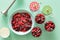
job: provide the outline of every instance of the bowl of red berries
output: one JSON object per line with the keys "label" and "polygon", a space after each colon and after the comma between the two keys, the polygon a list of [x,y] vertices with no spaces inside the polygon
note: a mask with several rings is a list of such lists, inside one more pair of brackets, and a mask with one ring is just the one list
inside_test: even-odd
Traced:
{"label": "bowl of red berries", "polygon": [[10,20],[9,25],[10,29],[16,34],[20,35],[24,35],[27,34],[33,29],[34,25],[34,19],[31,13],[25,10],[19,10],[15,11],[10,17],[10,18],[9,22]]}

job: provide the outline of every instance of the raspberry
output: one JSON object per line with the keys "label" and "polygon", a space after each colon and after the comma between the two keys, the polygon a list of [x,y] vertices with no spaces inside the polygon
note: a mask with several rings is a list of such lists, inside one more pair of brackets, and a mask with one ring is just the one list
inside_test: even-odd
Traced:
{"label": "raspberry", "polygon": [[11,22],[12,23],[12,27],[14,30],[20,32],[18,31],[24,32],[28,31],[31,27],[32,25],[32,23],[31,16],[27,13],[22,12],[24,13],[18,13],[18,11],[15,15],[14,14]]}

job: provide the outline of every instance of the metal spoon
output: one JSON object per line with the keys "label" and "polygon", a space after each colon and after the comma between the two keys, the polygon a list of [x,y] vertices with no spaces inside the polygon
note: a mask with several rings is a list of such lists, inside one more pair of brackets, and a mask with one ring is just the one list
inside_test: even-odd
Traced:
{"label": "metal spoon", "polygon": [[15,2],[17,0],[13,0],[13,2],[9,5],[11,6],[7,7],[8,8],[2,11],[1,12],[1,13],[6,14],[11,7]]}

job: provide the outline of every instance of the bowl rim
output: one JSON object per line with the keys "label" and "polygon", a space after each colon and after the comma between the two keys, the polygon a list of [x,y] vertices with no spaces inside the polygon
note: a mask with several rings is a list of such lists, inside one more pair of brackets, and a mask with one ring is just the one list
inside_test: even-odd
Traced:
{"label": "bowl rim", "polygon": [[[21,9],[22,10],[17,10],[14,12],[13,13],[10,17],[8,22],[9,26],[9,27],[15,34],[20,35],[26,35],[27,34],[33,29],[34,25],[34,20],[33,16],[29,11]],[[24,32],[18,32],[14,30],[13,29],[11,23],[11,22],[13,15],[17,13],[17,12],[21,12],[19,13],[24,12],[29,13],[29,14],[31,17],[32,21],[32,25],[30,29],[28,31]]]}

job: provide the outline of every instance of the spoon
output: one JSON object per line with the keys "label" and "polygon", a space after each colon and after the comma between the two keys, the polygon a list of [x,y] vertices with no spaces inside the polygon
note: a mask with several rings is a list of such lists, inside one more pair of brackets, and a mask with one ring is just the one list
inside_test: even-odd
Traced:
{"label": "spoon", "polygon": [[13,0],[13,1],[5,10],[1,11],[1,13],[6,14],[11,7],[15,2],[17,0]]}

